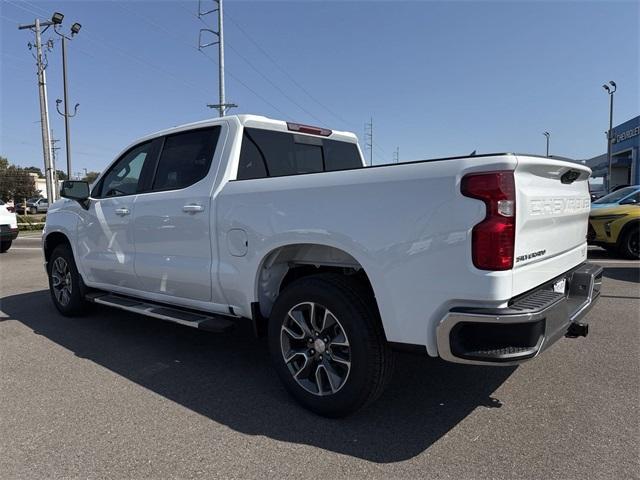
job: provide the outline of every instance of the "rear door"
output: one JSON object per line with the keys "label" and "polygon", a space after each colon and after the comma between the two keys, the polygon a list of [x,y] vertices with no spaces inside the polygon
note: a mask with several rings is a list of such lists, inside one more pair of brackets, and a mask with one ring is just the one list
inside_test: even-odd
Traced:
{"label": "rear door", "polygon": [[588,187],[589,169],[583,165],[536,157],[519,156],[515,172],[516,194],[516,225],[514,267],[514,295],[524,292],[563,273],[586,260],[586,238],[590,205],[590,196]]}
{"label": "rear door", "polygon": [[192,301],[215,302],[220,299],[212,299],[212,267],[215,249],[211,224],[214,220],[211,198],[213,183],[220,162],[221,150],[221,126],[213,126],[173,134],[164,137],[152,184],[149,191],[141,193],[136,200],[133,231],[135,239],[135,269],[142,291],[169,296]]}

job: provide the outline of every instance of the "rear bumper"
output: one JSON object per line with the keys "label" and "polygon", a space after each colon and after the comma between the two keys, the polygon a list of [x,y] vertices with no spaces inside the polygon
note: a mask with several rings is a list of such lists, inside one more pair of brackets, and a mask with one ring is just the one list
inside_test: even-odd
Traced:
{"label": "rear bumper", "polygon": [[[564,336],[586,335],[587,326],[580,322],[597,300],[600,294],[602,278],[602,267],[584,262],[577,267],[527,293],[512,300],[507,308],[493,309],[464,307],[451,309],[437,328],[437,342],[439,355],[445,360],[460,363],[495,365],[514,365],[536,356]],[[567,279],[564,292],[555,292],[553,286],[563,279]]]}
{"label": "rear bumper", "polygon": [[11,241],[18,237],[18,232],[19,232],[18,228],[12,228],[8,225],[0,225],[0,240],[5,241]]}

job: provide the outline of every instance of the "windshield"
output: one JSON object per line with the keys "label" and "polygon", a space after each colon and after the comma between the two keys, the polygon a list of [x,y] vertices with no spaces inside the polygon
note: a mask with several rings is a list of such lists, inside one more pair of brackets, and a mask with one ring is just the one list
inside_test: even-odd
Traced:
{"label": "windshield", "polygon": [[616,203],[630,194],[639,189],[633,185],[632,187],[626,187],[619,190],[611,193],[601,198],[593,203],[597,204]]}

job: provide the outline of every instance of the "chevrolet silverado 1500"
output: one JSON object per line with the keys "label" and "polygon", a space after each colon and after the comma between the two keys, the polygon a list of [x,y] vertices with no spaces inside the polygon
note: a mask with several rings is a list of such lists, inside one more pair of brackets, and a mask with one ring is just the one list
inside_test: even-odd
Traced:
{"label": "chevrolet silverado 1500", "polygon": [[513,365],[535,357],[563,336],[585,336],[588,325],[582,320],[599,295],[602,268],[586,263],[586,238],[590,201],[587,180],[591,171],[583,165],[539,157],[507,153],[419,161],[366,167],[354,134],[240,114],[186,125],[144,137],[126,148],[89,189],[87,182],[64,181],[61,200],[50,206],[42,238],[53,304],[65,315],[82,314],[90,302],[216,332],[228,330],[242,317],[252,320],[256,334],[266,335],[275,369],[287,390],[306,407],[324,416],[345,416],[380,396],[392,373],[394,348],[412,349],[453,362],[490,365]]}

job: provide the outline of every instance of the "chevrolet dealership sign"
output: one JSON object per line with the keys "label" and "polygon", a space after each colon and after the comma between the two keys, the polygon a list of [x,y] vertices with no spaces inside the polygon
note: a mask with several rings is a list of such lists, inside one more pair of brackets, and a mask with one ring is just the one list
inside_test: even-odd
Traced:
{"label": "chevrolet dealership sign", "polygon": [[618,143],[629,139],[636,136],[640,135],[640,126],[636,126],[636,127],[625,131],[619,134],[614,134],[612,139],[612,143]]}

